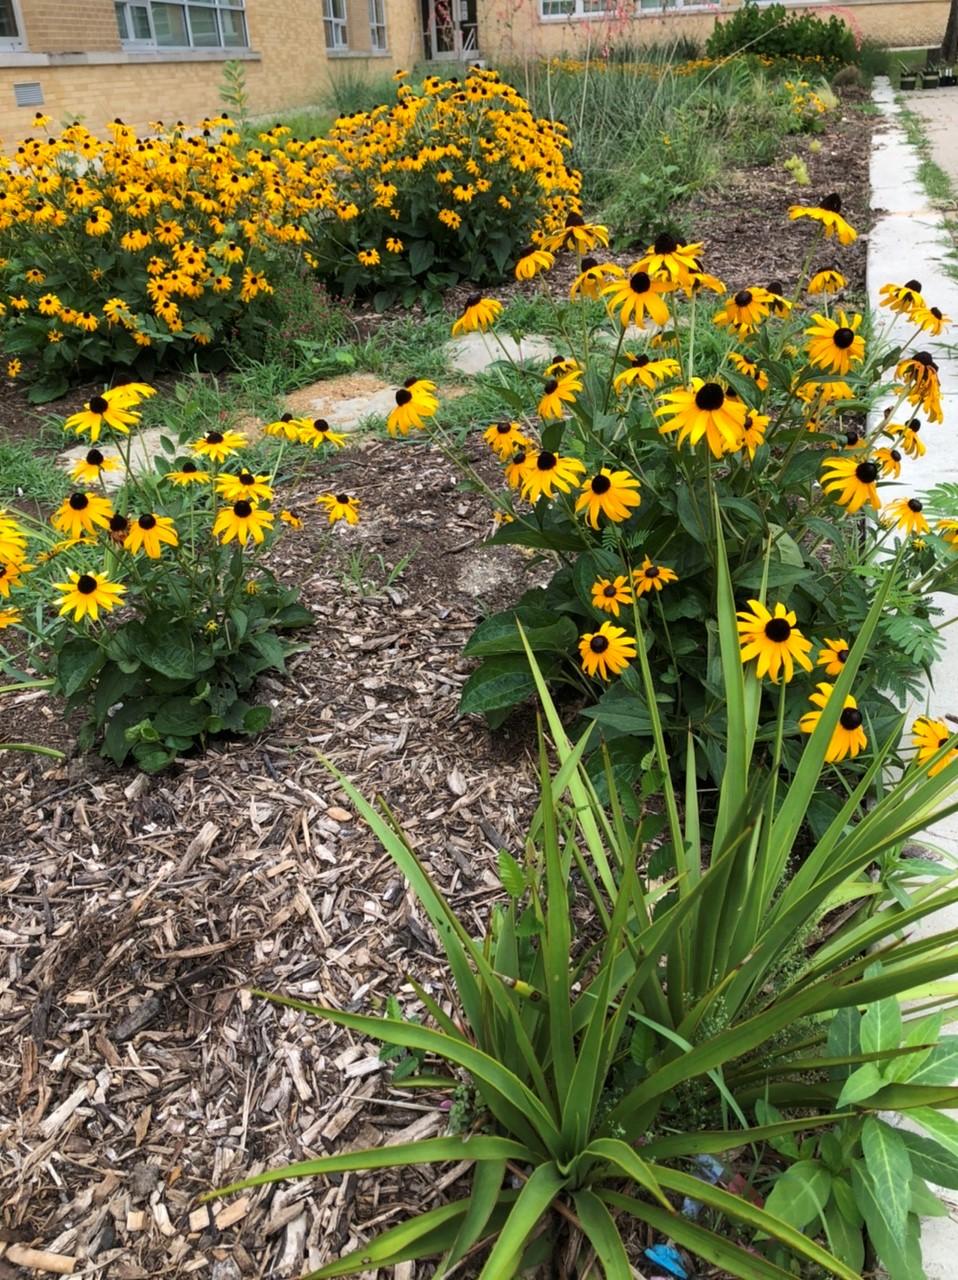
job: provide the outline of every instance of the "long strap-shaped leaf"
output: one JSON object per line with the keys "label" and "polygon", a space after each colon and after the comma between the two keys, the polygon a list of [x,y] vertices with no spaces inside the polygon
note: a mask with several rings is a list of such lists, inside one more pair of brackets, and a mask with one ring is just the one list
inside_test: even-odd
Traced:
{"label": "long strap-shaped leaf", "polygon": [[672,1205],[662,1191],[656,1178],[656,1172],[643,1157],[621,1139],[598,1138],[592,1140],[583,1152],[580,1161],[597,1160],[612,1164],[626,1176],[650,1192],[663,1206],[668,1212],[674,1212]]}
{"label": "long strap-shaped leaf", "polygon": [[299,1162],[261,1173],[205,1194],[203,1201],[219,1198],[234,1192],[282,1180],[411,1165],[461,1161],[496,1162],[506,1161],[535,1162],[536,1154],[520,1143],[503,1137],[478,1135],[468,1138],[454,1136],[425,1139],[409,1143],[381,1146]]}
{"label": "long strap-shaped leaf", "polygon": [[809,1116],[741,1130],[729,1130],[697,1131],[654,1138],[643,1146],[643,1154],[650,1160],[658,1161],[663,1159],[705,1154],[718,1154],[736,1149],[741,1146],[773,1139],[779,1136],[814,1128],[824,1128],[846,1117],[839,1113]]}
{"label": "long strap-shaped leaf", "polygon": [[661,1169],[658,1174],[663,1185],[678,1193],[698,1200],[730,1218],[737,1219],[781,1242],[795,1253],[802,1256],[844,1280],[860,1280],[858,1274],[817,1244],[802,1232],[771,1213],[754,1205],[744,1197],[737,1196],[709,1183],[677,1170]]}
{"label": "long strap-shaped leaf", "polygon": [[331,1280],[335,1277],[352,1275],[378,1267],[393,1267],[402,1262],[436,1255],[450,1244],[467,1209],[468,1200],[458,1200],[407,1220],[381,1233],[372,1240],[339,1259],[310,1273],[301,1280]]}
{"label": "long strap-shaped leaf", "polygon": [[479,1280],[512,1280],[519,1264],[524,1245],[548,1212],[552,1203],[567,1182],[554,1162],[538,1166],[523,1186],[480,1274]]}
{"label": "long strap-shaped leaf", "polygon": [[671,1238],[692,1253],[721,1268],[728,1275],[738,1280],[795,1280],[791,1274],[758,1254],[750,1252],[727,1239],[680,1215],[670,1215],[658,1206],[613,1191],[603,1191],[600,1196],[608,1205],[625,1210],[640,1220],[646,1222],[663,1235]]}
{"label": "long strap-shaped leaf", "polygon": [[603,1201],[593,1191],[581,1190],[574,1193],[574,1200],[577,1216],[603,1270],[607,1280],[633,1280],[633,1272],[620,1234],[613,1218]]}
{"label": "long strap-shaped leaf", "polygon": [[444,1257],[436,1272],[436,1280],[440,1280],[451,1268],[455,1266],[480,1239],[500,1198],[507,1165],[505,1160],[483,1162],[475,1169],[468,1198],[468,1207],[451,1248]]}
{"label": "long strap-shaped leaf", "polygon": [[276,1003],[302,1010],[380,1041],[433,1053],[466,1069],[483,1088],[483,1095],[490,1108],[504,1126],[512,1132],[522,1136],[533,1150],[555,1152],[561,1148],[559,1131],[540,1099],[517,1077],[494,1058],[471,1045],[432,1029],[400,1020],[367,1016],[313,1005],[265,992],[257,992]]}

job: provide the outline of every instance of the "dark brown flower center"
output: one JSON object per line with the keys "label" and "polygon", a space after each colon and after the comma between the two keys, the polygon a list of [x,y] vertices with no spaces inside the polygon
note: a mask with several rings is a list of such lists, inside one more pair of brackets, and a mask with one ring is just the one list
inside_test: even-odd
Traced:
{"label": "dark brown flower center", "polygon": [[783,295],[783,286],[782,282],[776,279],[769,282],[766,287],[768,292],[775,295]]}
{"label": "dark brown flower center", "polygon": [[920,294],[922,290],[922,284],[917,280],[913,279],[908,281],[907,281],[903,287],[906,290],[913,291]]}
{"label": "dark brown flower center", "polygon": [[857,708],[847,707],[842,711],[839,722],[842,728],[848,731],[857,729],[863,724],[863,717],[861,712]]}
{"label": "dark brown flower center", "polygon": [[156,527],[157,520],[154,514],[146,513],[139,516],[137,523],[140,528],[147,531]]}
{"label": "dark brown flower center", "polygon": [[920,500],[913,498],[908,501],[907,505],[910,511],[917,514],[923,510],[923,505]]}
{"label": "dark brown flower center", "polygon": [[612,584],[607,584],[604,588],[602,593],[604,597],[609,598],[615,597],[617,594],[617,588]]}
{"label": "dark brown flower center", "polygon": [[287,423],[293,420],[293,416],[291,412],[286,412],[281,416],[280,421]]}
{"label": "dark brown flower center", "polygon": [[893,449],[889,451],[889,456],[893,462],[897,463],[901,463],[902,454],[897,450]]}
{"label": "dark brown flower center", "polygon": [[668,255],[674,253],[678,246],[677,242],[671,234],[664,232],[658,235],[655,240],[653,246],[654,252],[658,255]]}
{"label": "dark brown flower center", "polygon": [[198,469],[195,463],[191,461],[185,461],[181,469],[184,474],[191,474],[196,473]]}
{"label": "dark brown flower center", "polygon": [[69,505],[72,510],[77,511],[84,511],[89,505],[89,500],[85,494],[81,493],[73,493],[69,499]]}
{"label": "dark brown flower center", "polygon": [[610,478],[602,474],[598,474],[591,480],[591,489],[594,494],[601,495],[606,493],[610,490],[612,486]]}
{"label": "dark brown flower center", "polygon": [[861,439],[859,432],[855,429],[850,429],[845,432],[845,436],[846,445],[853,448]]}
{"label": "dark brown flower center", "polygon": [[250,472],[241,472],[238,478],[240,483],[246,486],[254,485],[256,482],[255,478]]}
{"label": "dark brown flower center", "polygon": [[876,480],[879,473],[877,465],[872,462],[862,462],[856,467],[855,474],[857,479],[862,483],[868,485],[873,484]]}
{"label": "dark brown flower center", "polygon": [[854,341],[855,335],[853,329],[843,326],[836,329],[833,335],[833,342],[839,349],[844,350],[848,349]]}
{"label": "dark brown flower center", "polygon": [[519,250],[518,257],[521,259],[529,256],[536,251],[536,245],[528,244]]}
{"label": "dark brown flower center", "polygon": [[837,193],[831,193],[822,199],[819,206],[823,210],[835,213],[840,213],[842,208],[842,203],[841,199]]}
{"label": "dark brown flower center", "polygon": [[650,363],[650,358],[647,354],[644,353],[640,354],[633,354],[628,357],[633,368],[642,368]]}
{"label": "dark brown flower center", "polygon": [[781,617],[771,618],[765,625],[764,630],[765,636],[774,643],[780,644],[786,642],[791,634],[792,628],[786,619]]}
{"label": "dark brown flower center", "polygon": [[214,430],[207,433],[205,439],[207,444],[218,444],[223,443],[224,438],[222,433]]}
{"label": "dark brown flower center", "polygon": [[649,291],[651,283],[650,276],[645,271],[640,271],[633,274],[630,278],[630,288],[634,293],[641,294]]}
{"label": "dark brown flower center", "polygon": [[503,435],[507,435],[511,432],[512,426],[511,422],[504,421],[495,424],[496,431]]}
{"label": "dark brown flower center", "polygon": [[479,305],[482,301],[482,294],[472,294],[467,297],[466,302],[466,309],[469,310]]}
{"label": "dark brown flower center", "polygon": [[87,452],[85,461],[88,465],[100,467],[104,461],[104,457],[98,449],[94,448]]}
{"label": "dark brown flower center", "polygon": [[109,523],[109,528],[112,533],[117,534],[126,533],[128,529],[129,525],[128,519],[124,515],[117,513],[112,516]]}
{"label": "dark brown flower center", "polygon": [[712,382],[706,382],[698,391],[695,396],[695,404],[698,409],[709,412],[714,412],[721,408],[725,399],[725,393],[719,384]]}
{"label": "dark brown flower center", "polygon": [[644,573],[645,579],[652,580],[658,578],[660,571],[659,567],[653,565],[645,569]]}
{"label": "dark brown flower center", "polygon": [[935,318],[940,320],[942,317],[942,313],[940,309],[934,306],[929,308],[930,312]]}
{"label": "dark brown flower center", "polygon": [[85,596],[94,593],[97,588],[97,581],[92,575],[84,574],[77,579],[75,586],[77,591]]}
{"label": "dark brown flower center", "polygon": [[539,471],[552,471],[557,465],[558,459],[554,453],[547,451],[543,451],[538,454],[536,461],[536,466]]}
{"label": "dark brown flower center", "polygon": [[580,227],[584,225],[584,219],[580,214],[572,212],[568,215],[566,221],[566,227]]}
{"label": "dark brown flower center", "polygon": [[336,495],[336,500],[338,504],[343,505],[348,505],[350,501],[350,496],[344,493]]}
{"label": "dark brown flower center", "polygon": [[598,266],[598,260],[591,256],[585,256],[581,262],[581,272],[586,272],[591,271]]}
{"label": "dark brown flower center", "polygon": [[398,406],[402,407],[410,403],[413,398],[411,393],[405,387],[397,391],[395,395],[395,399]]}
{"label": "dark brown flower center", "polygon": [[589,646],[592,652],[598,654],[606,651],[609,647],[609,641],[607,637],[600,634],[596,634],[591,638]]}
{"label": "dark brown flower center", "polygon": [[847,660],[850,652],[848,648],[844,648],[835,652],[835,656],[840,663],[844,664]]}
{"label": "dark brown flower center", "polygon": [[545,383],[544,390],[544,394],[547,396],[554,394],[558,387],[558,382],[555,378],[551,378]]}
{"label": "dark brown flower center", "polygon": [[737,292],[734,297],[734,301],[736,305],[743,308],[748,306],[752,301],[752,294],[750,290],[745,289]]}
{"label": "dark brown flower center", "polygon": [[251,514],[253,509],[251,503],[245,500],[240,500],[233,504],[233,511],[234,515],[242,519],[247,519]]}
{"label": "dark brown flower center", "polygon": [[109,402],[102,396],[98,395],[91,398],[88,407],[91,412],[98,415],[104,414],[109,407]]}

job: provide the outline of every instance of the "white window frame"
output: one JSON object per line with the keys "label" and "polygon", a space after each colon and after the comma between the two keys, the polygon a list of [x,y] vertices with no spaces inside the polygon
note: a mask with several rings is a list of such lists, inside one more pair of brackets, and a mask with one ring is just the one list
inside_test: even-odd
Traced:
{"label": "white window frame", "polygon": [[[125,11],[127,31],[134,32],[130,10],[140,8],[146,10],[150,29],[149,37],[126,36],[120,28],[121,43],[123,47],[135,50],[150,49],[164,50],[195,49],[199,51],[246,50],[250,48],[245,0],[115,0],[115,9]],[[173,6],[182,9],[187,36],[187,43],[179,45],[158,44],[156,37],[153,10],[154,2]],[[214,44],[198,44],[194,39],[190,15],[190,4],[211,11],[216,19],[218,42]],[[241,13],[246,39],[244,44],[225,44],[220,16],[224,12]]]}
{"label": "white window frame", "polygon": [[323,13],[326,51],[332,53],[345,52],[349,50],[346,0],[323,0]]}
{"label": "white window frame", "polygon": [[613,13],[615,8],[615,0],[539,0],[539,16],[542,21],[563,21],[574,18],[606,17]]}
{"label": "white window frame", "polygon": [[369,14],[371,52],[376,53],[388,53],[388,39],[385,8],[385,0],[368,0]]}
{"label": "white window frame", "polygon": [[17,31],[17,36],[0,36],[0,52],[17,52],[25,50],[24,28],[22,16],[20,9],[19,0],[7,0],[10,6],[15,27]]}

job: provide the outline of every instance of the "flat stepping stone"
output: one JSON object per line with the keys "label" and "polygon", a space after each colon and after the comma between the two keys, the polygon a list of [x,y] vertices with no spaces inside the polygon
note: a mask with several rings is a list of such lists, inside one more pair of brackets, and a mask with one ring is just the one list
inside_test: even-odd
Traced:
{"label": "flat stepping stone", "polygon": [[473,375],[485,372],[495,363],[510,359],[517,362],[531,361],[548,363],[556,353],[554,340],[535,334],[527,335],[519,342],[507,335],[473,332],[454,338],[447,346],[451,366],[460,373]]}
{"label": "flat stepping stone", "polygon": [[335,430],[354,431],[365,421],[371,418],[385,418],[396,405],[395,396],[396,386],[388,385],[375,375],[364,373],[356,373],[319,381],[290,393],[286,398],[286,408],[296,416],[313,419],[320,418],[326,419]]}
{"label": "flat stepping stone", "polygon": [[[115,469],[101,473],[102,486],[109,491],[116,491],[124,483],[127,473],[123,455],[119,448],[102,437],[94,446],[87,439],[65,450],[58,455],[55,465],[69,472],[75,463],[85,458],[91,448],[97,448],[104,457],[116,460],[120,465]],[[150,428],[133,433],[130,449],[130,470],[135,476],[153,472],[155,457],[166,457],[160,443],[161,437],[170,435],[164,428]],[[173,458],[168,460],[172,469]]]}

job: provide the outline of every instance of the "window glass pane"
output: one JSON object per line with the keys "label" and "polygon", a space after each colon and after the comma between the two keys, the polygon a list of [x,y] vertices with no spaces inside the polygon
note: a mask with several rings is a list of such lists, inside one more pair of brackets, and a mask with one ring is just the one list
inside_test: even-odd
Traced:
{"label": "window glass pane", "polygon": [[248,41],[244,16],[240,11],[222,10],[220,16],[223,34],[223,42],[226,46],[235,47],[244,47],[248,45]]}
{"label": "window glass pane", "polygon": [[0,0],[0,38],[11,39],[20,38],[12,0]]}
{"label": "window glass pane", "polygon": [[202,8],[195,4],[191,4],[189,8],[190,24],[192,35],[192,43],[198,47],[218,47],[220,43],[216,14],[214,10],[209,8]]}
{"label": "window glass pane", "polygon": [[129,21],[132,28],[132,35],[135,40],[152,40],[152,35],[147,5],[137,5],[128,6]]}
{"label": "window glass pane", "polygon": [[175,47],[189,47],[189,41],[185,17],[185,10],[182,5],[166,3],[153,3],[152,10],[156,42],[158,46]]}
{"label": "window glass pane", "polygon": [[[121,40],[129,40],[129,33],[126,18],[126,8],[124,4],[120,3],[115,3],[115,11],[118,29]],[[3,28],[2,7],[2,0],[0,0],[0,35],[6,34]]]}

